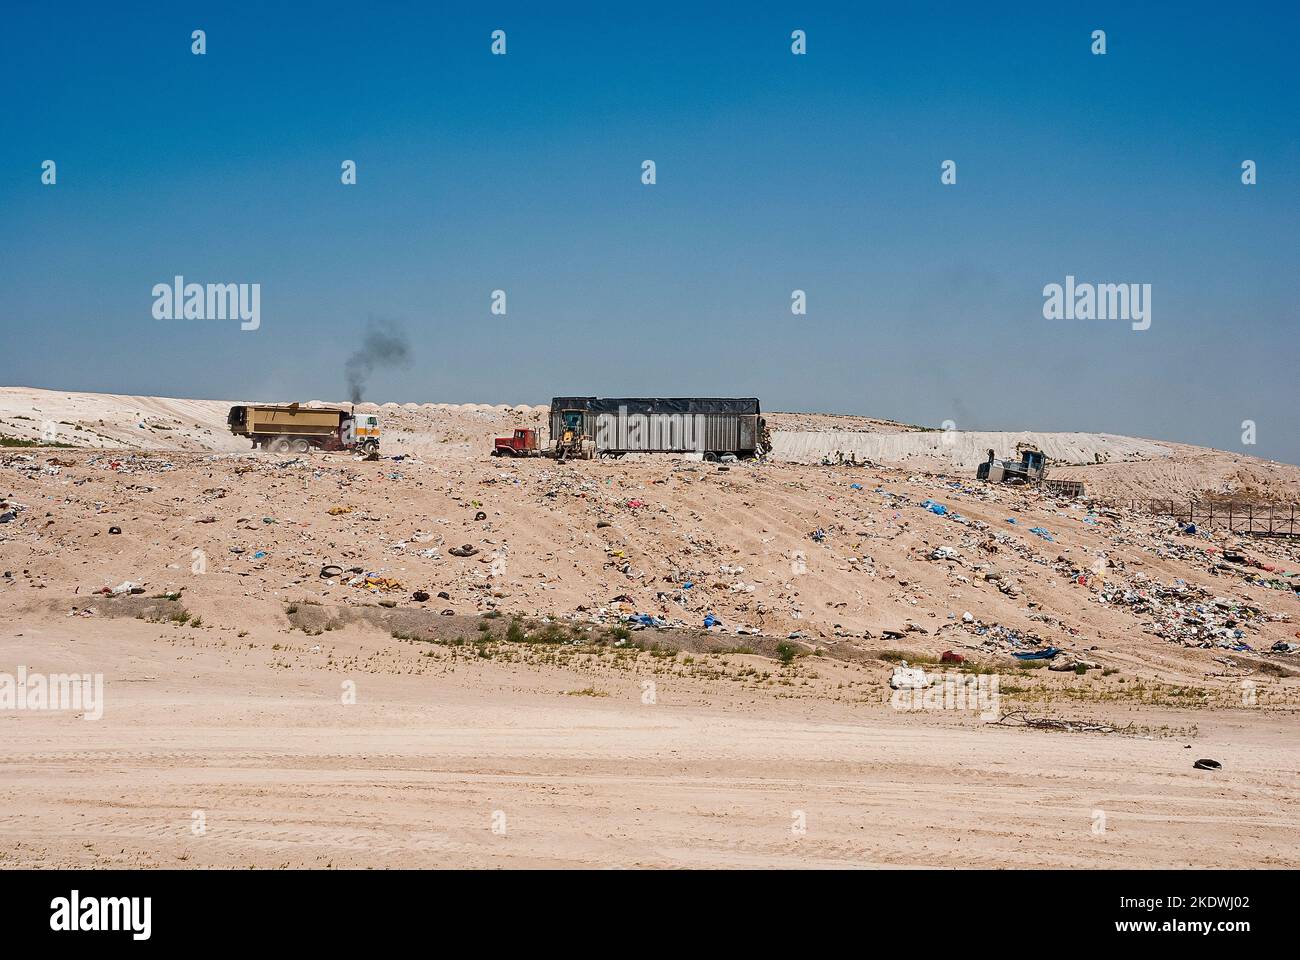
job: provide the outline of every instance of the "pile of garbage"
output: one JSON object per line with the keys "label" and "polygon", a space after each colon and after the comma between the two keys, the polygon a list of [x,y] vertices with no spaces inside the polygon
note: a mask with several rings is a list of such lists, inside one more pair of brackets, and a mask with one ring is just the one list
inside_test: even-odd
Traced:
{"label": "pile of garbage", "polygon": [[987,623],[967,612],[962,615],[961,626],[969,634],[980,639],[980,646],[991,652],[1008,652],[1042,647],[1044,640],[1032,630],[1022,630],[996,623]]}
{"label": "pile of garbage", "polygon": [[1242,652],[1254,650],[1245,640],[1247,630],[1257,629],[1256,623],[1265,620],[1286,620],[1286,615],[1268,615],[1260,608],[1244,601],[1217,597],[1204,588],[1178,580],[1168,585],[1139,573],[1129,582],[1108,584],[1097,592],[1093,600],[1101,604],[1126,607],[1136,615],[1144,617],[1143,630],[1163,639],[1190,647],[1217,647]]}

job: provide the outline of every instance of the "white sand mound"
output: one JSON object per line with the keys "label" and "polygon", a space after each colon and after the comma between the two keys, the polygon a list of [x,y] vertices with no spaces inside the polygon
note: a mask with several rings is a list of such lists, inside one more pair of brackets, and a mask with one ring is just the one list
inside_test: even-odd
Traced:
{"label": "white sand mound", "polygon": [[773,454],[776,459],[792,462],[815,463],[837,454],[889,465],[945,464],[963,470],[972,470],[987,458],[989,448],[999,457],[1014,457],[1017,443],[1037,444],[1054,464],[1088,464],[1169,457],[1173,451],[1169,445],[1137,438],[1097,433],[934,431],[898,433],[873,433],[838,431],[778,432],[773,434]]}

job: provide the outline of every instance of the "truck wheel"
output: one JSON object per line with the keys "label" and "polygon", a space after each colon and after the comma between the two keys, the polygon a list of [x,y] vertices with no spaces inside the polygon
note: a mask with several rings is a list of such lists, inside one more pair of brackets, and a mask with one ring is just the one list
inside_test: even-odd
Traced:
{"label": "truck wheel", "polygon": [[293,448],[296,452],[303,453],[309,452],[311,447],[310,443],[305,439],[298,439],[293,444]]}
{"label": "truck wheel", "polygon": [[280,453],[290,452],[290,442],[288,438],[284,437],[278,437],[270,442],[270,448],[273,452]]}

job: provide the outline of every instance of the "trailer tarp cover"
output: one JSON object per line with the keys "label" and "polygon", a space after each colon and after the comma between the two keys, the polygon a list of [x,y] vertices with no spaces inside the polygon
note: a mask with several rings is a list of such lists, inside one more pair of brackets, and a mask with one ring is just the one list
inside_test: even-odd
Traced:
{"label": "trailer tarp cover", "polygon": [[554,397],[551,404],[552,413],[564,410],[580,410],[592,413],[617,413],[624,407],[628,414],[682,413],[689,414],[728,414],[755,415],[760,412],[758,398],[607,398],[585,397]]}

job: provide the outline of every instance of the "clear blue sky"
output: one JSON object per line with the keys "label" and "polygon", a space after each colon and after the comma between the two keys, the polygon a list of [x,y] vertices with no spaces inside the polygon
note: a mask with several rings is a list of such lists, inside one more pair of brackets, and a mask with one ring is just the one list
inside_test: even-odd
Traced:
{"label": "clear blue sky", "polygon": [[[1185,441],[1299,462],[1300,112],[1296,74],[1297,5],[1147,4],[365,4],[75,3],[7,5],[0,17],[0,383],[131,393],[281,399],[342,398],[344,362],[370,318],[401,322],[413,341],[410,366],[373,374],[369,400],[544,402],[554,394],[759,395],[766,408],[835,411],[970,428],[1092,429]],[[1136,333],[1123,321],[1045,321],[1041,288],[1071,275],[1090,281],[1152,283],[1152,328]],[[154,320],[150,289],[179,273],[196,282],[260,282],[262,329],[243,333],[233,321]],[[807,290],[808,316],[791,316],[790,292]],[[491,56],[489,34],[507,30],[508,55]],[[342,160],[358,162],[358,185],[339,184]],[[495,288],[508,292],[508,316],[488,312]],[[1241,185],[1240,163],[1257,161],[1259,185]],[[789,35],[806,29],[809,54],[792,56]],[[1092,56],[1090,32],[1106,29],[1108,54]],[[207,55],[189,53],[194,28],[207,30]],[[1241,446],[1241,422],[1256,421],[1258,446]],[[940,185],[940,163],[957,161],[957,185]],[[57,186],[40,184],[43,160],[58,162]],[[657,162],[658,184],[640,184],[642,160]]]}

